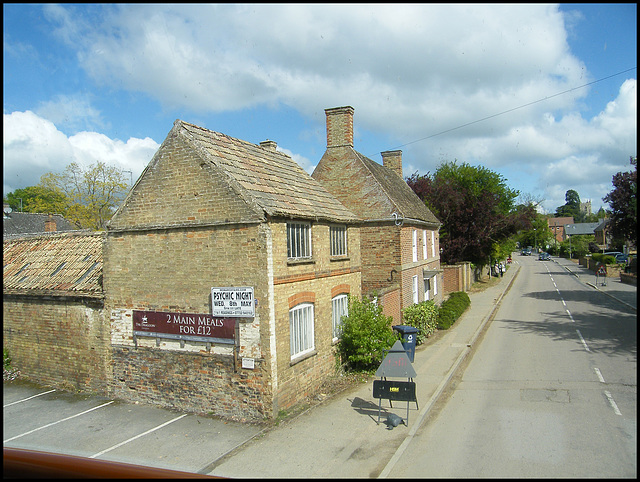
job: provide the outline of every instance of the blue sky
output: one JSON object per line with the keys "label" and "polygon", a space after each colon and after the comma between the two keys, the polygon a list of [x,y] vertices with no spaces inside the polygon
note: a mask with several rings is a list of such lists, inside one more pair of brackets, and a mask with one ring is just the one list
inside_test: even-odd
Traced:
{"label": "blue sky", "polygon": [[594,212],[605,203],[601,200],[612,188],[613,174],[630,170],[629,157],[637,155],[637,5],[633,4],[478,5],[360,4],[352,5],[204,4],[184,5],[160,4],[3,4],[3,193],[38,184],[41,174],[62,171],[72,161],[87,165],[99,160],[131,172],[135,182],[178,118],[256,144],[269,138],[311,174],[326,148],[325,109],[349,105],[354,108],[355,150],[381,163],[380,151],[402,149],[404,175],[433,173],[442,162],[455,160],[485,167],[504,176],[508,186],[521,192],[524,198],[538,200],[546,213],[565,203],[566,190],[577,190],[582,201],[591,200]]}

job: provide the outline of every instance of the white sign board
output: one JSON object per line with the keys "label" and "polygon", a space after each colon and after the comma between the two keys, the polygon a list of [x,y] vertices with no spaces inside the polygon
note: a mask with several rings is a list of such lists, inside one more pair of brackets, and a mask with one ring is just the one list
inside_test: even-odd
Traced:
{"label": "white sign board", "polygon": [[218,287],[211,289],[212,311],[212,316],[217,317],[255,317],[255,304],[253,291],[253,287]]}

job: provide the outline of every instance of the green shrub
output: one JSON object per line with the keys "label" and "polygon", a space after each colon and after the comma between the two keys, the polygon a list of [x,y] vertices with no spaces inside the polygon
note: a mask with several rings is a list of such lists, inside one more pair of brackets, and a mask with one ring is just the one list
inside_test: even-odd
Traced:
{"label": "green shrub", "polygon": [[416,344],[419,345],[423,343],[425,339],[432,335],[437,330],[437,324],[438,308],[433,301],[425,301],[420,303],[411,305],[402,310],[403,324],[411,326],[419,330],[416,337]]}
{"label": "green shrub", "polygon": [[361,371],[377,369],[384,356],[384,350],[390,349],[398,337],[391,327],[393,317],[382,314],[382,308],[367,299],[360,301],[350,297],[348,315],[342,318],[341,333],[337,348],[341,362],[346,370]]}
{"label": "green shrub", "polygon": [[470,299],[466,292],[454,292],[450,294],[448,299],[443,302],[438,311],[438,318],[437,325],[438,329],[448,329],[464,312],[470,304]]}

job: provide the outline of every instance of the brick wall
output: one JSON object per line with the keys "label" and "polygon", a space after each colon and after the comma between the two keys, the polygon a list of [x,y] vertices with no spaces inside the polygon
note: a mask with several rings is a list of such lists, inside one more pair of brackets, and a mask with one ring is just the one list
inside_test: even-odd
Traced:
{"label": "brick wall", "polygon": [[464,263],[459,263],[455,265],[443,265],[443,274],[444,292],[447,294],[458,291],[468,291],[473,283],[473,275],[470,262],[466,262]]}
{"label": "brick wall", "polygon": [[104,318],[102,301],[98,300],[64,297],[49,298],[14,295],[3,295],[3,347],[8,348],[12,361],[12,366],[18,369],[31,380],[46,386],[55,386],[63,389],[107,393],[107,365],[109,357],[109,338],[108,325]]}

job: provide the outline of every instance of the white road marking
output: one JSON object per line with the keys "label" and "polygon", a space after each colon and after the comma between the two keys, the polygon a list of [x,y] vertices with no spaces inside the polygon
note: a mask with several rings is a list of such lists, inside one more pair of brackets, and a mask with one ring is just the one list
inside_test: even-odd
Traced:
{"label": "white road marking", "polygon": [[189,414],[184,414],[180,416],[164,423],[156,427],[138,435],[115,445],[91,456],[88,458],[95,458],[115,449],[132,441],[155,431],[188,415]]}
{"label": "white road marking", "polygon": [[55,388],[54,390],[50,390],[39,394],[34,395],[24,399],[20,400],[4,405],[3,404],[3,408],[9,407],[9,406],[23,402],[52,392],[56,391]]}
{"label": "white road marking", "polygon": [[5,443],[35,432],[43,429],[74,418],[98,409],[108,405],[115,402],[111,401],[106,403],[77,414],[63,419],[55,422],[50,423],[41,427],[34,429],[16,436],[10,438],[3,441]]}
{"label": "white road marking", "polygon": [[601,383],[605,383],[605,381],[599,369],[598,368],[594,368],[594,372],[595,371],[598,378]]}
{"label": "white road marking", "polygon": [[609,401],[609,402],[613,409],[615,414],[620,416],[622,415],[611,395],[610,392],[606,391],[604,391],[605,394]]}
{"label": "white road marking", "polygon": [[586,342],[582,336],[579,330],[576,330],[579,336],[581,341],[587,352],[590,352],[590,350]]}

